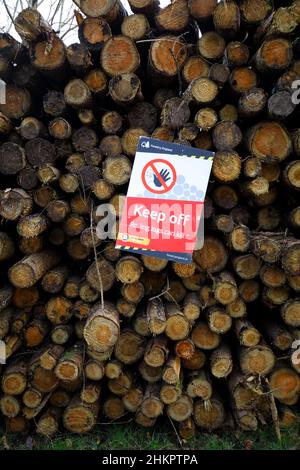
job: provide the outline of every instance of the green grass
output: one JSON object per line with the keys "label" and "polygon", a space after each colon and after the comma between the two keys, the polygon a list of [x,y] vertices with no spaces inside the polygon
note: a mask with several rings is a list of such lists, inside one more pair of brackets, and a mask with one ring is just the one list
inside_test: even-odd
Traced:
{"label": "green grass", "polygon": [[180,444],[172,427],[167,426],[146,430],[131,423],[124,425],[103,425],[96,428],[92,434],[84,435],[61,434],[54,438],[49,439],[32,435],[29,443],[26,436],[9,435],[4,438],[3,431],[0,438],[0,450],[7,446],[11,449],[25,449],[32,448],[38,450],[127,450],[161,450],[190,449],[215,450],[236,450],[240,449],[273,450],[300,449],[300,433],[298,427],[282,431],[282,439],[280,443],[277,439],[272,425],[256,432],[246,433],[228,431],[216,434],[210,434],[199,432],[196,438],[190,441]]}

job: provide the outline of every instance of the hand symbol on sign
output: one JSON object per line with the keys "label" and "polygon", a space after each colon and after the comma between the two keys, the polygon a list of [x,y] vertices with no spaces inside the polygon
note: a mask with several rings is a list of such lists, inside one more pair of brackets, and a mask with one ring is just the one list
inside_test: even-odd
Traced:
{"label": "hand symbol on sign", "polygon": [[[166,182],[171,179],[169,171],[166,169],[160,171],[160,175],[164,182]],[[160,187],[162,186],[162,184],[159,178],[154,174],[154,182],[155,186]]]}

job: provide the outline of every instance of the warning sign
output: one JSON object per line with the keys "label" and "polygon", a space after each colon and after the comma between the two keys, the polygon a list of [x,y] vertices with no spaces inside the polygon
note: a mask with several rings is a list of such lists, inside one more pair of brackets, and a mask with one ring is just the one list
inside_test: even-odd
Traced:
{"label": "warning sign", "polygon": [[198,237],[203,235],[203,228],[201,224],[205,195],[214,156],[213,152],[206,151],[146,137],[141,137],[139,143],[133,167],[129,186],[123,210],[116,247],[122,249],[164,258],[175,261],[190,262]]}
{"label": "warning sign", "polygon": [[176,182],[176,171],[173,165],[166,160],[160,159],[154,159],[147,163],[144,167],[142,173],[142,181],[146,189],[155,194],[163,194],[169,192],[174,186]]}

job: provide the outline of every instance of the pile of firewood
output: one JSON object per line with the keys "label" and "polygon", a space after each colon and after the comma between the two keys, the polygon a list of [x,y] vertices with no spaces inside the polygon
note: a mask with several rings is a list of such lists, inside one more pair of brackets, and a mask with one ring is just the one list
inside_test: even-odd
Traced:
{"label": "pile of firewood", "polygon": [[[44,435],[53,436],[62,426],[73,433],[89,432],[99,421],[132,420],[145,427],[153,426],[161,416],[170,417],[184,440],[194,435],[197,428],[210,431],[227,426],[250,430],[274,421],[276,430],[295,422],[300,388],[300,297],[300,203],[300,136],[297,80],[300,76],[300,1],[244,0],[176,0],[160,10],[157,0],[129,0],[133,14],[125,12],[120,0],[75,0],[79,42],[66,47],[56,31],[34,9],[23,10],[14,21],[21,43],[5,32],[0,34],[0,76],[6,83],[6,103],[0,105],[0,263],[0,346],[5,344],[6,362],[0,371],[0,417],[7,432],[26,432],[31,426]],[[96,231],[98,205],[111,203],[120,217],[139,136],[150,136],[216,152],[205,207],[205,242],[190,264],[171,263],[155,257],[132,255],[116,250],[113,238],[99,241]]]}

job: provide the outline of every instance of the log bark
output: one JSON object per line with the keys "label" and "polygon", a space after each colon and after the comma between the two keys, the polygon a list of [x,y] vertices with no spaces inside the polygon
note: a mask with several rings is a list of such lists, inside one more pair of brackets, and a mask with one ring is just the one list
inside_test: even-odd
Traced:
{"label": "log bark", "polygon": [[192,402],[191,398],[186,395],[182,395],[178,397],[178,399],[173,403],[168,405],[167,408],[167,412],[169,416],[173,421],[180,422],[184,421],[190,417],[192,413]]}
{"label": "log bark", "polygon": [[9,278],[12,283],[15,287],[24,288],[30,287],[34,285],[47,271],[49,269],[59,262],[59,258],[60,258],[58,254],[50,251],[46,251],[30,255],[17,263],[10,268],[9,273]]}
{"label": "log bark", "polygon": [[104,368],[104,364],[100,362],[95,359],[89,358],[91,359],[88,359],[84,366],[84,372],[87,379],[94,381],[98,381],[102,379],[104,375],[105,370]]}
{"label": "log bark", "polygon": [[235,35],[239,31],[240,27],[240,12],[239,7],[235,1],[230,0],[229,2],[223,1],[219,2],[219,3],[215,9],[213,15],[213,19],[216,30],[226,37],[230,37]]}
{"label": "log bark", "polygon": [[84,330],[84,337],[89,347],[96,351],[106,351],[116,344],[120,333],[119,316],[116,310],[112,304],[107,303],[103,309],[101,305],[96,305],[92,311],[86,323]]}
{"label": "log bark", "polygon": [[59,427],[60,420],[60,416],[61,414],[59,409],[53,408],[48,408],[48,410],[44,412],[37,422],[37,433],[43,436],[50,437],[54,436],[57,432]]}
{"label": "log bark", "polygon": [[[112,38],[108,39],[102,48],[100,62],[103,69],[109,76],[113,77],[120,74],[136,72],[140,64],[140,59],[138,51],[133,41],[128,37],[119,35]],[[122,54],[119,54],[121,50]]]}
{"label": "log bark", "polygon": [[160,77],[169,79],[175,78],[178,72],[182,67],[187,57],[187,50],[183,41],[175,36],[167,35],[156,39],[151,45],[149,53],[149,66],[154,75]]}
{"label": "log bark", "polygon": [[192,372],[189,378],[186,392],[189,397],[194,398],[199,397],[204,400],[209,400],[212,395],[212,386],[210,378],[207,372],[203,369],[199,372]]}
{"label": "log bark", "polygon": [[233,361],[231,352],[230,348],[227,343],[222,343],[217,349],[213,350],[210,359],[210,367],[212,375],[217,378],[226,378],[231,374],[233,366]]}
{"label": "log bark", "polygon": [[195,345],[200,348],[206,350],[216,349],[219,345],[221,340],[219,334],[210,330],[207,324],[201,321],[196,323],[193,329],[191,334],[191,338]]}
{"label": "log bark", "polygon": [[71,432],[80,434],[89,432],[96,424],[97,417],[99,410],[99,403],[92,403],[92,404],[84,402],[78,397],[74,397],[63,413],[63,423],[65,428]]}
{"label": "log bark", "polygon": [[198,50],[201,56],[210,61],[215,61],[219,59],[223,56],[225,50],[226,44],[224,39],[221,35],[214,31],[210,31],[203,34],[203,36],[199,39],[198,44]]}
{"label": "log bark", "polygon": [[195,401],[194,406],[193,414],[196,425],[201,428],[210,432],[221,427],[225,419],[225,412],[224,407],[222,403],[219,398],[213,396],[210,401],[210,406],[205,406],[205,402],[201,400]]}
{"label": "log bark", "polygon": [[209,236],[205,238],[205,239],[203,248],[194,252],[194,259],[198,266],[203,270],[213,273],[220,271],[224,268],[227,262],[227,253],[225,248],[221,241],[213,237]]}
{"label": "log bark", "polygon": [[40,73],[52,78],[55,82],[64,80],[66,75],[66,51],[65,46],[61,39],[54,35],[53,34],[51,41],[45,40],[40,40],[34,44],[31,50],[31,63]]}
{"label": "log bark", "polygon": [[287,69],[292,59],[292,51],[291,44],[288,39],[282,38],[278,38],[268,38],[264,41],[262,45],[256,54],[255,61],[256,68],[263,74],[274,73]]}
{"label": "log bark", "polygon": [[167,319],[166,324],[165,333],[167,337],[174,341],[183,339],[188,336],[190,330],[190,326],[188,321],[182,312],[177,308],[175,304],[167,304],[166,309],[166,317]]}
{"label": "log bark", "polygon": [[71,68],[77,75],[82,76],[91,68],[92,64],[91,58],[88,49],[82,44],[75,43],[69,45],[66,49],[67,60]]}
{"label": "log bark", "polygon": [[0,110],[7,118],[12,119],[19,119],[23,117],[30,112],[31,104],[31,97],[29,92],[24,88],[19,87],[11,85],[7,85],[5,93],[6,99],[4,104],[0,104]]}
{"label": "log bark", "polygon": [[253,326],[247,319],[237,319],[234,324],[234,330],[240,344],[247,347],[254,347],[258,345],[261,339],[261,335],[259,331],[255,328]]}
{"label": "log bark", "polygon": [[147,16],[141,13],[137,13],[129,16],[125,16],[121,25],[121,31],[124,36],[128,36],[131,40],[137,41],[141,40],[147,37],[150,31],[150,26],[148,21]]}
{"label": "log bark", "polygon": [[144,338],[136,333],[130,329],[125,329],[120,335],[115,347],[114,353],[116,358],[121,362],[125,364],[132,364],[136,362],[143,356],[145,348],[145,343]]}
{"label": "log bark", "polygon": [[[273,417],[277,427],[287,425],[295,419],[287,407],[294,405],[300,397],[297,357],[294,341],[299,338],[300,257],[298,208],[300,135],[297,125],[297,80],[300,73],[299,38],[300,11],[298,0],[287,6],[280,0],[244,0],[176,0],[160,9],[157,0],[130,0],[133,14],[127,16],[120,0],[74,0],[81,13],[74,12],[80,42],[67,47],[34,7],[19,13],[16,23],[23,44],[4,33],[0,34],[0,77],[6,81],[6,102],[0,105],[0,213],[2,220],[0,235],[0,259],[4,274],[0,290],[0,334],[6,362],[1,368],[0,413],[10,431],[27,432],[35,427],[40,434],[53,437],[61,425],[73,433],[88,432],[95,426],[100,404],[107,422],[124,418],[149,429],[161,414],[175,422],[182,439],[194,436],[196,426],[205,431],[224,428],[255,431]],[[196,250],[188,263],[157,258],[154,253],[123,253],[114,245],[140,136],[159,138],[167,149],[174,143],[215,153],[203,211],[206,228],[203,247]],[[201,199],[203,195],[178,175],[174,198],[180,198],[179,190]],[[106,218],[96,213],[110,203],[109,216],[116,215],[113,227],[105,227]],[[218,391],[228,399],[226,413]],[[274,400],[279,403],[277,416]]]}
{"label": "log bark", "polygon": [[61,355],[55,368],[55,375],[61,380],[65,382],[74,382],[78,380],[81,376],[83,372],[83,352],[81,347],[77,345],[67,350]]}
{"label": "log bark", "polygon": [[266,375],[273,369],[275,362],[275,357],[271,349],[263,345],[257,345],[257,346],[246,348],[244,347],[239,349],[239,360],[240,366],[242,370],[245,374],[254,374]]}

